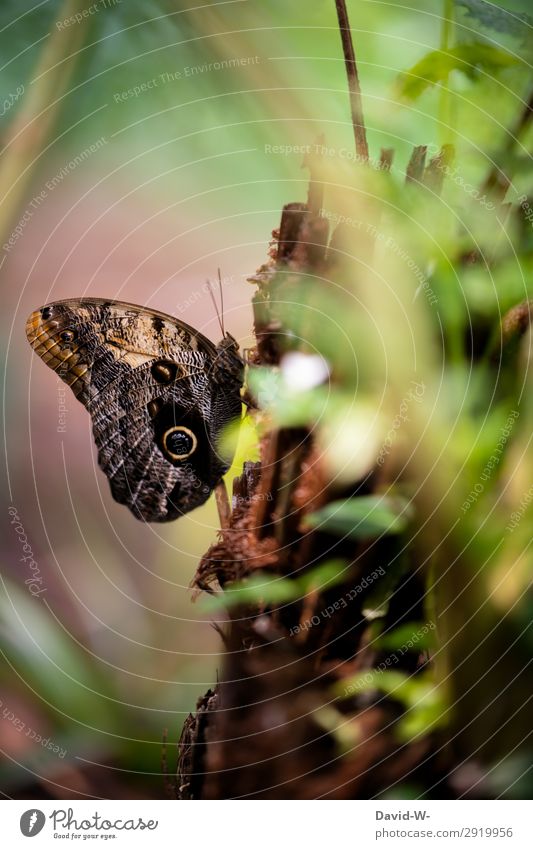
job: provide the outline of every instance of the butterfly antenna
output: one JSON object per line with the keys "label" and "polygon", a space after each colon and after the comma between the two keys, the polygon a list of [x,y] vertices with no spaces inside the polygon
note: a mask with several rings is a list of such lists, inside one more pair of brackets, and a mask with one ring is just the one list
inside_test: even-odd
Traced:
{"label": "butterfly antenna", "polygon": [[208,287],[208,291],[214,307],[217,317],[223,336],[225,336],[223,317],[222,318],[214,295],[211,281],[208,278],[207,283]]}

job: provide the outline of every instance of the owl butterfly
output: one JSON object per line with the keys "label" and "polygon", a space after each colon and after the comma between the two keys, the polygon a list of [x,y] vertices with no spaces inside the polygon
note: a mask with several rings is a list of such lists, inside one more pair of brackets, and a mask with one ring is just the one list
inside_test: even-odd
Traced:
{"label": "owl butterfly", "polygon": [[113,497],[127,506],[138,519],[151,522],[172,520],[204,503],[230,465],[217,451],[218,440],[224,425],[240,416],[243,366],[236,342],[229,334],[216,346],[198,331],[169,315],[123,302],[85,298],[54,302],[31,314],[26,325],[27,336],[34,351],[72,390],[91,415],[99,463],[109,480]]}

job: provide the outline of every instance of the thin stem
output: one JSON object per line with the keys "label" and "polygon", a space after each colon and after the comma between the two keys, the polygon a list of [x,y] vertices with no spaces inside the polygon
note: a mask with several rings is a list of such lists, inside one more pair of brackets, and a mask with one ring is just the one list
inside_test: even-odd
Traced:
{"label": "thin stem", "polygon": [[361,91],[353,43],[345,0],[335,0],[347,73],[352,118],[354,133],[356,154],[363,161],[368,161],[369,155],[363,112]]}

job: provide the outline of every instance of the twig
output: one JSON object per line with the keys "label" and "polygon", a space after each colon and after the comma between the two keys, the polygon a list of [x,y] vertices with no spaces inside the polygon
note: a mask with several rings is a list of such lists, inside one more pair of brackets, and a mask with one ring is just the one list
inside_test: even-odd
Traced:
{"label": "twig", "polygon": [[379,164],[379,170],[386,172],[390,172],[394,156],[394,148],[381,148]]}
{"label": "twig", "polygon": [[448,144],[444,144],[441,149],[430,161],[425,170],[423,178],[424,185],[436,195],[440,195],[443,185],[446,170],[453,160],[455,153],[454,145]]}
{"label": "twig", "polygon": [[354,131],[356,155],[364,162],[368,161],[369,155],[363,112],[361,91],[353,43],[345,0],[335,0],[347,73],[352,119]]}

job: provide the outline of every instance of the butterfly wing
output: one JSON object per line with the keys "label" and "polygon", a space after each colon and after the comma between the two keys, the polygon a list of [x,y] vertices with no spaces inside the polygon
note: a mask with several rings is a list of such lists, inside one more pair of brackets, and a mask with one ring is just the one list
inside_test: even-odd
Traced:
{"label": "butterfly wing", "polygon": [[226,422],[241,415],[242,364],[235,343],[227,338],[216,348],[207,338],[184,323],[167,315],[134,305],[97,299],[80,299],[52,303],[33,313],[27,321],[27,336],[34,350],[72,389],[75,395],[91,414],[99,464],[109,479],[113,498],[129,507],[136,517],[148,521],[167,521],[186,513],[205,501],[229,466],[217,453],[217,438]]}

